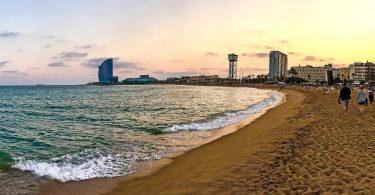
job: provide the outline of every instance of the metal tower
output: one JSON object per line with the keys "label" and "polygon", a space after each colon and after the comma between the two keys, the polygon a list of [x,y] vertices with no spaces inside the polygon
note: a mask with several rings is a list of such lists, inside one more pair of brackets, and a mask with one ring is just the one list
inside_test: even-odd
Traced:
{"label": "metal tower", "polygon": [[228,78],[234,80],[238,79],[237,78],[237,67],[238,55],[237,55],[233,53],[232,54],[228,54],[229,68],[229,73]]}

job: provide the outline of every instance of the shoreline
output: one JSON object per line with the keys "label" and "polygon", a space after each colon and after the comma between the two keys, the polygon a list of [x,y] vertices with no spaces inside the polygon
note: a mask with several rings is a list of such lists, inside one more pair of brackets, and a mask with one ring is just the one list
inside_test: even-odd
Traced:
{"label": "shoreline", "polygon": [[[177,152],[173,154],[151,162],[151,166],[145,169],[132,173],[128,175],[113,177],[105,178],[94,178],[86,180],[52,183],[44,185],[40,187],[39,194],[49,194],[53,193],[62,194],[98,194],[109,193],[113,191],[121,184],[125,182],[149,176],[157,172],[161,169],[169,165],[173,162],[175,158],[185,155],[186,153],[215,141],[227,135],[232,134],[249,125],[253,122],[260,118],[270,110],[283,104],[287,102],[285,93],[277,91],[280,95],[281,96],[279,101],[267,106],[260,111],[238,122],[225,127],[214,130],[209,130],[212,131],[211,135],[199,143],[192,147],[186,150]],[[265,89],[272,90],[276,91],[277,90],[273,88],[266,87],[260,89]]]}
{"label": "shoreline", "polygon": [[[263,115],[244,127],[234,132],[201,146],[188,151],[184,154],[174,158],[172,162],[153,173],[144,177],[133,178],[129,180],[121,182],[115,189],[107,194],[218,194],[228,190],[228,186],[235,190],[238,186],[232,185],[239,180],[238,175],[252,177],[258,174],[258,171],[265,167],[274,156],[272,152],[278,144],[293,136],[294,130],[289,129],[290,125],[288,119],[296,116],[299,111],[299,107],[305,99],[305,95],[295,90],[284,90],[287,102],[269,110]],[[251,168],[245,172],[240,169],[247,166]],[[236,190],[228,194],[239,194]],[[265,154],[269,152],[269,155]]]}

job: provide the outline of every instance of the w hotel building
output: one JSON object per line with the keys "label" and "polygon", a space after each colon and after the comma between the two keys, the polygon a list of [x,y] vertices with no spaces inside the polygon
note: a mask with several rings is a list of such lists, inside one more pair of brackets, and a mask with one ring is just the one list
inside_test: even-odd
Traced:
{"label": "w hotel building", "polygon": [[287,74],[288,63],[288,59],[287,55],[279,51],[272,51],[270,52],[269,63],[269,72],[268,77],[275,78],[279,78],[283,77],[285,78]]}

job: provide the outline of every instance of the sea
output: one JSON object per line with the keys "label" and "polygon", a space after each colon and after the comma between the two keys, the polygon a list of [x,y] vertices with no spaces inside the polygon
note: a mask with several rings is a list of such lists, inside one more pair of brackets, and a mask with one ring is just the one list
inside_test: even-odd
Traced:
{"label": "sea", "polygon": [[267,107],[277,104],[281,101],[283,95],[276,91],[243,87],[199,86],[173,85],[132,85],[110,86],[81,86],[0,86],[0,194],[35,194],[41,185],[56,182],[76,181],[94,178],[121,176],[147,169],[154,161],[195,147],[203,143],[218,129],[239,122],[261,111]]}

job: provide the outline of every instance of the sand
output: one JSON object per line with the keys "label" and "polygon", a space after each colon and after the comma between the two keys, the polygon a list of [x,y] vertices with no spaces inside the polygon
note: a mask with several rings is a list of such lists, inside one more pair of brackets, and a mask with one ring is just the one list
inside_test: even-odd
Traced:
{"label": "sand", "polygon": [[81,182],[73,182],[64,184],[50,185],[42,189],[41,194],[85,194],[104,193],[112,191],[108,194],[290,194],[375,194],[375,129],[372,125],[375,113],[375,105],[369,105],[362,116],[358,115],[357,105],[352,100],[348,113],[344,114],[337,100],[338,91],[325,95],[321,89],[310,89],[306,90],[284,89],[287,97],[287,102],[270,110],[265,114],[248,125],[233,133],[189,151],[182,155],[166,161],[159,161],[151,171],[128,177],[89,180]]}

